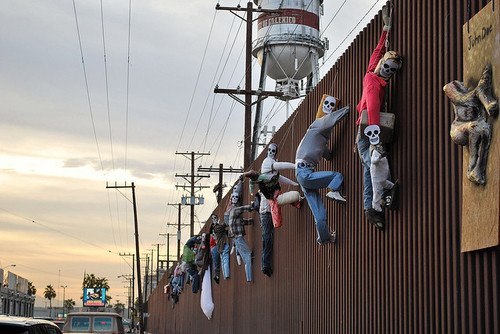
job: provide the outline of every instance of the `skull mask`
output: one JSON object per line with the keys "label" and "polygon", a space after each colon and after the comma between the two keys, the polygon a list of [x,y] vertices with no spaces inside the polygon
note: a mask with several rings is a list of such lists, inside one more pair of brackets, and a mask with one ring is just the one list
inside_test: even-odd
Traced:
{"label": "skull mask", "polygon": [[325,114],[329,114],[333,112],[335,109],[336,105],[336,101],[335,97],[331,96],[327,96],[324,101],[322,110]]}
{"label": "skull mask", "polygon": [[213,225],[218,224],[219,220],[217,216],[217,215],[214,214],[211,216],[212,222]]}
{"label": "skull mask", "polygon": [[238,204],[239,202],[239,194],[237,193],[232,193],[230,199],[231,199],[231,203],[234,204]]}
{"label": "skull mask", "polygon": [[392,60],[389,59],[381,65],[380,72],[380,76],[384,77],[385,78],[390,78],[399,68],[399,64],[398,64]]}
{"label": "skull mask", "polygon": [[272,159],[274,160],[277,153],[277,145],[273,143],[270,143],[267,150],[267,157]]}
{"label": "skull mask", "polygon": [[369,139],[371,145],[375,145],[379,144],[380,140],[379,138],[380,130],[379,126],[377,125],[370,125],[365,128],[364,133]]}

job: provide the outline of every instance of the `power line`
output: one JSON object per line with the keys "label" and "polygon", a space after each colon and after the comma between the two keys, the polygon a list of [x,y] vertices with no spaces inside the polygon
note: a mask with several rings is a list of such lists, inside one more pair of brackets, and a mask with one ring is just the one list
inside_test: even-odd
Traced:
{"label": "power line", "polygon": [[72,235],[61,230],[49,226],[36,220],[22,216],[2,208],[0,208],[0,210],[1,210],[13,216],[20,218],[36,225],[38,225],[57,233],[64,235],[82,242],[100,249],[104,250],[108,253],[115,254],[113,255],[118,255],[118,253],[114,252],[103,247],[76,236]]}
{"label": "power line", "polygon": [[80,52],[81,58],[84,77],[86,91],[89,110],[93,130],[94,138],[96,143],[98,155],[100,162],[102,171],[105,177],[104,167],[98,140],[96,130],[93,114],[92,107],[91,98],[89,88],[87,75],[82,44],[81,40],[81,36],[79,27],[78,18],[76,7],[75,0],[73,0],[74,15],[75,19],[76,26]]}

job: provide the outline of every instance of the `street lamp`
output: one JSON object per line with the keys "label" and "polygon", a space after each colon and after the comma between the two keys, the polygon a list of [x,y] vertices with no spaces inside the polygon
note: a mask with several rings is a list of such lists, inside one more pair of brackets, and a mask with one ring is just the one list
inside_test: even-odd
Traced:
{"label": "street lamp", "polygon": [[62,288],[63,288],[63,318],[65,315],[65,290],[67,287],[67,285],[63,286],[59,286]]}

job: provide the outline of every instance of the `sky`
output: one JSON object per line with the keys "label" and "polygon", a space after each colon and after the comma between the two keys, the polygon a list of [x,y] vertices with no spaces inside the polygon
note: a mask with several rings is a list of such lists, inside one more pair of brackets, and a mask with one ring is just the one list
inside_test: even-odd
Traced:
{"label": "sky", "polygon": [[[244,107],[226,95],[213,93],[214,86],[233,89],[244,84],[244,58],[245,27],[241,19],[227,11],[215,10],[217,1],[127,0],[3,0],[0,12],[0,267],[31,281],[37,289],[36,307],[49,305],[42,293],[47,285],[53,285],[57,295],[51,305],[60,307],[63,295],[81,305],[82,281],[85,273],[108,278],[112,302],[127,300],[127,282],[117,276],[132,274],[131,258],[120,254],[135,253],[132,193],[131,188],[113,189],[105,185],[135,185],[141,255],[141,264],[144,268],[146,256],[160,244],[160,256],[166,255],[166,237],[159,234],[171,233],[170,252],[173,258],[176,252],[176,227],[166,225],[177,222],[177,202],[188,192],[174,185],[186,185],[185,181],[174,174],[190,174],[190,160],[180,153],[193,151],[211,154],[199,156],[194,165],[206,167],[223,165],[240,168],[243,164]],[[326,0],[320,25],[321,37],[329,39],[329,49],[320,61],[320,77],[326,74],[350,43],[382,7],[384,1],[368,0],[336,1]],[[278,129],[302,99],[285,102],[269,98],[264,103],[263,124]],[[196,183],[209,187],[197,193],[205,199],[205,204],[196,206],[195,233],[217,205],[212,188],[218,181],[217,173]],[[253,61],[253,89],[258,85],[260,65]],[[221,6],[233,7],[247,2],[219,1]],[[226,174],[223,182],[231,186],[237,174]],[[189,222],[189,205],[182,209],[183,223]],[[181,241],[188,240],[189,229],[183,227]],[[266,90],[274,90],[274,82],[268,78]]]}

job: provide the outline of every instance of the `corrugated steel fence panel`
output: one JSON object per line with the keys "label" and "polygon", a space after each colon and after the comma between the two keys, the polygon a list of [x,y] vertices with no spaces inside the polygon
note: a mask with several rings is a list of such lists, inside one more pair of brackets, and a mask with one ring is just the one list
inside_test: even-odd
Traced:
{"label": "corrugated steel fence panel", "polygon": [[[361,95],[363,78],[369,57],[378,40],[382,23],[379,15],[364,29],[323,79],[276,134],[273,141],[279,144],[279,161],[294,161],[295,149],[313,118],[323,93],[336,95],[352,108],[350,115],[333,130],[330,146],[335,151],[335,159],[321,163],[318,170],[334,170],[342,172],[345,178],[344,191],[348,201],[345,205],[326,201],[330,227],[338,232],[338,244],[318,247],[312,214],[306,204],[299,210],[287,206],[283,211],[284,226],[275,231],[274,258],[274,275],[270,279],[260,272],[261,238],[258,216],[254,214],[255,224],[247,228],[247,239],[255,254],[253,266],[254,282],[246,284],[243,265],[238,267],[233,254],[231,258],[231,279],[213,285],[214,316],[208,321],[200,309],[200,296],[192,294],[188,285],[173,310],[162,288],[167,282],[165,277],[149,301],[148,331],[154,333],[500,333],[500,297],[499,280],[500,256],[498,247],[464,254],[460,253],[460,236],[462,161],[461,148],[451,142],[448,131],[454,115],[451,106],[442,92],[442,86],[449,81],[462,78],[462,24],[486,5],[486,1],[429,0],[423,1],[403,0],[395,2],[390,48],[400,51],[404,57],[404,66],[387,88],[389,109],[396,114],[395,138],[391,150],[392,173],[402,184],[399,210],[387,213],[387,230],[381,233],[364,220],[362,201],[362,173],[358,155],[352,151],[356,134],[356,105]],[[252,165],[259,169],[262,156]],[[223,210],[221,206],[217,211],[221,217]]]}

